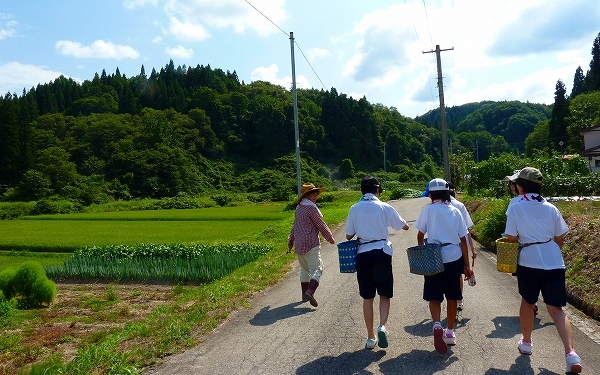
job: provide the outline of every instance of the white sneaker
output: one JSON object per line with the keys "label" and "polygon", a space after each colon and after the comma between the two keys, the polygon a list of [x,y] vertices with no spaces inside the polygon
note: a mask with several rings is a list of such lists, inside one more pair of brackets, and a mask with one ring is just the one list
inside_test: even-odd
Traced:
{"label": "white sneaker", "polygon": [[530,355],[532,354],[532,350],[533,344],[528,342],[523,341],[523,338],[521,338],[518,342],[518,349],[520,353],[526,355]]}
{"label": "white sneaker", "polygon": [[443,338],[444,342],[449,346],[454,346],[456,343],[456,336],[453,330],[448,330],[448,329],[444,331],[444,335]]}
{"label": "white sneaker", "polygon": [[581,358],[574,352],[572,352],[566,355],[566,372],[572,374],[577,374],[581,373],[582,369],[581,362]]}
{"label": "white sneaker", "polygon": [[384,325],[378,327],[377,333],[378,337],[378,346],[382,348],[387,348],[388,346],[388,339],[387,341],[388,332]]}
{"label": "white sneaker", "polygon": [[377,344],[377,339],[375,338],[367,338],[365,348],[370,350],[374,349],[376,344]]}

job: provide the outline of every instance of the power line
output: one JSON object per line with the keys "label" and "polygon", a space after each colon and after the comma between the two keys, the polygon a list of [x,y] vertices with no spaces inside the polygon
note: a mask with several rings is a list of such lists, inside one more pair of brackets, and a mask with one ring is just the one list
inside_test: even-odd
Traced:
{"label": "power line", "polygon": [[245,0],[245,1],[265,18],[281,31],[289,38],[291,36],[282,29],[274,22],[270,19],[258,9],[252,4],[247,0]]}
{"label": "power line", "polygon": [[[434,102],[434,94],[433,92],[431,79],[429,71],[428,64],[424,64],[427,72],[427,77],[429,85],[432,102]],[[413,26],[413,29],[417,38],[418,43],[422,48],[422,44],[418,33],[413,19],[411,16],[411,22]],[[406,0],[404,0],[405,6],[408,7]],[[423,47],[422,50],[424,50]]]}
{"label": "power line", "polygon": [[[381,148],[384,146],[374,144],[362,135],[362,134],[352,123],[347,117],[342,109],[334,102],[334,104],[348,123],[357,133],[363,140],[373,147]],[[297,46],[305,60],[321,84],[323,88],[327,91],[323,82],[315,70],[310,63],[308,59],[302,50],[299,44],[294,40],[294,44]],[[290,35],[286,32],[274,22],[270,19],[257,8],[247,0],[244,1],[251,6],[264,17],[276,27],[280,30],[290,39]]]}

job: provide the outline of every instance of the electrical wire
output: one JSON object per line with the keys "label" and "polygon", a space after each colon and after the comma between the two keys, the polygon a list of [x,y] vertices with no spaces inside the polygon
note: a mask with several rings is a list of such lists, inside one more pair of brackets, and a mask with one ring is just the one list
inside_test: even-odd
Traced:
{"label": "electrical wire", "polygon": [[[366,143],[374,147],[383,149],[384,145],[378,145],[374,144],[369,140],[365,137],[363,135],[352,123],[347,117],[343,110],[334,102],[334,104],[348,123]],[[310,63],[308,59],[294,38],[294,44],[297,46],[305,60],[321,84],[324,90],[327,91],[323,82],[315,70]],[[276,27],[284,33],[289,39],[290,35],[286,33],[283,29],[270,19],[257,8],[247,0],[244,1],[251,6],[264,17]]]}

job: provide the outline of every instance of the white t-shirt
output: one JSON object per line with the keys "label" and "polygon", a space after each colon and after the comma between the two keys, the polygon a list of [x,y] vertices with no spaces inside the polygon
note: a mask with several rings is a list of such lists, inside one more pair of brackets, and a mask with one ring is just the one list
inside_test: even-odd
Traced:
{"label": "white t-shirt", "polygon": [[[521,200],[523,196],[519,194],[509,200],[508,206],[509,207],[513,204],[520,201]],[[506,214],[508,214],[508,207],[507,209]]]}
{"label": "white t-shirt", "polygon": [[455,198],[451,196],[451,204],[455,207],[459,209],[467,227],[467,228],[471,228],[474,225],[466,207],[463,203],[459,201]]}
{"label": "white t-shirt", "polygon": [[441,244],[448,243],[452,245],[442,246],[442,258],[444,263],[448,263],[460,259],[462,252],[460,245],[460,239],[468,235],[468,230],[464,220],[459,210],[450,203],[439,202],[435,202],[424,207],[415,223],[415,228],[427,235],[428,243],[437,243]]}
{"label": "white t-shirt", "polygon": [[568,231],[568,227],[559,210],[544,199],[541,203],[531,198],[537,194],[527,194],[522,196],[520,201],[509,206],[507,213],[506,235],[517,236],[520,244],[550,241],[542,244],[531,245],[521,249],[519,257],[519,264],[527,267],[547,270],[565,268],[561,250],[553,237],[564,235]]}
{"label": "white t-shirt", "polygon": [[398,230],[402,229],[407,223],[391,205],[381,201],[372,195],[370,200],[365,200],[362,199],[351,207],[346,222],[346,234],[353,235],[365,242],[373,240],[385,240],[366,244],[359,246],[358,253],[362,253],[370,250],[383,248],[384,252],[393,256],[393,249],[391,241],[388,240],[389,234],[388,227]]}

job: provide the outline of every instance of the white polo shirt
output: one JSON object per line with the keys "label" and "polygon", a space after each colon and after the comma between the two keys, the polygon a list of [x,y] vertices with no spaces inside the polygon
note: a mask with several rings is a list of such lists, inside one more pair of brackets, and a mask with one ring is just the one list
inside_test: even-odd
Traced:
{"label": "white polo shirt", "polygon": [[448,202],[435,202],[424,207],[415,223],[415,228],[427,235],[428,243],[437,243],[441,244],[448,243],[452,245],[442,246],[442,258],[444,263],[448,263],[460,259],[462,252],[460,245],[460,239],[468,235],[468,230],[462,215],[458,209]]}
{"label": "white polo shirt", "polygon": [[384,252],[393,256],[393,250],[391,241],[387,240],[389,236],[388,227],[398,230],[402,229],[407,223],[392,206],[384,202],[382,202],[373,195],[371,195],[371,199],[367,200],[362,199],[351,207],[346,222],[346,234],[350,235],[354,234],[364,242],[375,240],[383,240],[359,246],[358,253],[362,253],[370,250],[383,248]]}
{"label": "white polo shirt", "polygon": [[520,201],[509,206],[507,213],[506,235],[517,236],[520,244],[550,241],[542,244],[531,245],[521,249],[519,256],[519,264],[526,267],[548,270],[553,269],[565,268],[561,250],[553,237],[564,235],[568,231],[568,227],[559,210],[545,199],[541,202],[532,199],[535,194],[527,194],[522,196]]}
{"label": "white polo shirt", "polygon": [[469,213],[464,204],[455,198],[451,196],[451,204],[455,207],[460,211],[467,228],[469,228],[473,227],[474,223],[473,223]]}

